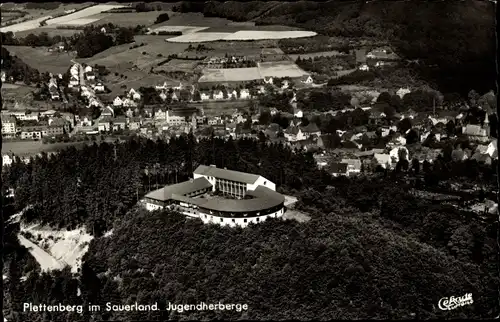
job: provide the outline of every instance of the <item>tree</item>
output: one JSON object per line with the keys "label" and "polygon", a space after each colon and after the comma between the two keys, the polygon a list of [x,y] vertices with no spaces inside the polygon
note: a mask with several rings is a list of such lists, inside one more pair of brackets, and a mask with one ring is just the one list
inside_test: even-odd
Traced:
{"label": "tree", "polygon": [[398,131],[404,134],[405,133],[412,128],[412,124],[411,119],[407,118],[405,118],[398,122],[397,128],[398,126]]}
{"label": "tree", "polygon": [[377,102],[384,103],[385,103],[389,104],[391,101],[391,95],[387,92],[382,92],[377,98]]}
{"label": "tree", "polygon": [[155,23],[156,24],[158,24],[169,20],[169,17],[167,13],[163,13],[161,14],[156,18]]}
{"label": "tree", "polygon": [[271,115],[269,111],[264,111],[260,114],[259,119],[259,124],[263,125],[267,125],[270,124],[271,120]]}

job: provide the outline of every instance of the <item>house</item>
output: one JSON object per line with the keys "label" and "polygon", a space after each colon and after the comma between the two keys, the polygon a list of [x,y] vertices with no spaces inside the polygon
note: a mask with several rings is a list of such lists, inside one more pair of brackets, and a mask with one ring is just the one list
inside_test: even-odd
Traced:
{"label": "house", "polygon": [[136,90],[132,88],[132,90],[131,88],[128,94],[128,98],[132,99],[132,100],[136,101],[141,99],[141,95]]}
{"label": "house", "polygon": [[129,98],[127,98],[123,100],[123,107],[136,107],[137,105],[138,104]]}
{"label": "house", "polygon": [[348,174],[348,165],[347,163],[333,162],[335,163],[331,163],[327,168],[331,174],[331,175],[335,177],[342,176],[347,176]]}
{"label": "house", "polygon": [[85,76],[87,80],[95,80],[96,77],[94,72],[90,71],[92,72],[89,72],[85,73]]}
{"label": "house", "polygon": [[395,147],[389,152],[390,158],[391,156],[392,163],[396,163],[401,159],[403,158],[404,160],[409,161],[409,152],[407,148],[405,147]]}
{"label": "house", "polygon": [[490,130],[488,113],[486,113],[484,121],[482,126],[478,125],[469,124],[463,127],[462,128],[462,134],[468,136],[469,139],[473,141],[486,142],[489,140]]}
{"label": "house", "polygon": [[269,77],[269,78],[264,77],[263,79],[264,83],[269,84],[271,84],[272,86],[273,82],[273,77]]}
{"label": "house", "polygon": [[359,70],[364,71],[369,71],[369,66],[366,64],[361,64],[358,68]]}
{"label": "house", "polygon": [[121,106],[123,105],[123,101],[118,95],[113,101],[113,105],[117,107]]}
{"label": "house", "polygon": [[71,123],[67,120],[65,118],[61,118],[55,117],[54,118],[50,118],[48,121],[49,129],[51,128],[49,127],[62,127],[63,133],[69,133],[71,130]]}
{"label": "house", "polygon": [[180,81],[179,86],[172,87],[174,88],[172,89],[179,91],[183,89],[182,81],[181,83]]}
{"label": "house", "polygon": [[374,155],[374,159],[375,163],[385,169],[391,169],[392,167],[392,160],[391,155],[383,153],[375,153]]}
{"label": "house", "polygon": [[224,95],[222,91],[220,90],[218,90],[214,92],[213,96],[214,100],[220,100],[224,99]]}
{"label": "house", "polygon": [[396,90],[396,95],[398,95],[401,99],[407,94],[411,93],[411,90],[408,88],[400,88],[400,90],[399,88],[397,92]]}
{"label": "house", "polygon": [[133,118],[129,118],[128,122],[130,131],[131,130],[134,131],[138,130],[141,126],[142,125],[141,120],[140,118],[135,118],[135,117]]}
{"label": "house", "polygon": [[371,111],[369,117],[369,124],[378,125],[381,121],[383,119],[387,116],[386,115],[384,112],[376,111]]}
{"label": "house", "polygon": [[175,91],[174,91],[171,96],[171,100],[174,101],[179,101],[178,95],[177,95]]}
{"label": "house", "polygon": [[25,127],[21,127],[21,139],[27,139],[38,140],[47,135],[47,126],[23,126]]}
{"label": "house", "polygon": [[308,75],[303,77],[302,76],[301,82],[305,84],[313,84],[314,81],[310,75]]}
{"label": "house", "polygon": [[210,100],[210,94],[207,92],[200,92],[200,96],[202,101]]}
{"label": "house", "polygon": [[294,107],[293,114],[294,112],[294,117],[299,118],[303,118],[303,114],[302,110],[295,108]]}
{"label": "house", "polygon": [[287,140],[291,142],[304,140],[307,138],[306,136],[302,131],[300,127],[296,126],[289,126],[284,132],[284,136]]}
{"label": "house", "polygon": [[186,125],[186,118],[183,116],[174,114],[169,111],[167,111],[167,121],[169,125],[173,126],[177,126]]}
{"label": "house", "polygon": [[282,84],[281,89],[284,90],[289,88],[290,84],[288,80],[284,80]]}
{"label": "house", "polygon": [[81,127],[88,127],[92,126],[92,118],[89,116],[81,116],[83,117],[78,116],[78,126]]}
{"label": "house", "polygon": [[127,119],[124,117],[118,117],[113,120],[112,125],[113,131],[124,130],[127,128]]}
{"label": "house", "polygon": [[249,99],[251,97],[250,93],[248,89],[241,89],[240,92],[240,99]]}
{"label": "house", "polygon": [[12,116],[8,116],[6,117],[2,117],[2,131],[1,129],[2,136],[12,136],[16,134],[16,118]]}
{"label": "house", "polygon": [[70,79],[70,81],[68,87],[77,87],[79,85],[79,81],[78,77],[77,77],[73,75],[72,75]]}
{"label": "house", "polygon": [[86,66],[84,70],[85,73],[88,73],[93,72],[93,68],[90,66]]}
{"label": "house", "polygon": [[67,126],[67,122],[60,118],[56,118],[58,119],[53,119],[49,120],[49,125],[47,128],[47,135],[51,137],[62,135],[66,132],[67,132],[68,127]]}
{"label": "house", "polygon": [[161,91],[159,90],[163,91],[168,90],[168,86],[167,82],[163,82],[165,83],[162,85],[156,85],[155,88],[156,90]]}
{"label": "house", "polygon": [[350,159],[346,158],[341,160],[341,163],[344,163],[348,165],[347,168],[347,175],[360,173],[361,171],[361,160],[359,159]]}
{"label": "house", "polygon": [[135,112],[130,108],[129,108],[125,111],[125,115],[130,118],[134,116]]}
{"label": "house", "polygon": [[53,87],[50,87],[49,91],[51,96],[51,99],[54,100],[59,100],[60,98],[59,92],[58,92],[57,88]]}
{"label": "house", "polygon": [[103,84],[100,82],[99,82],[94,86],[94,90],[98,92],[105,92],[105,88]]}
{"label": "house", "polygon": [[497,139],[495,139],[490,142],[487,149],[485,153],[489,155],[492,159],[497,159],[498,157],[498,150]]}
{"label": "house", "polygon": [[101,132],[109,132],[111,129],[111,119],[108,117],[107,117],[100,119],[98,122],[98,131]]}
{"label": "house", "polygon": [[154,115],[154,119],[157,120],[168,120],[168,110],[165,108],[161,108],[157,110],[156,110]]}
{"label": "house", "polygon": [[108,106],[107,106],[103,108],[102,107],[100,116],[101,118],[110,117],[114,117],[114,111],[112,107]]}
{"label": "house", "polygon": [[90,97],[89,102],[89,103],[88,107],[92,107],[93,106],[98,107],[102,104],[101,103],[98,99],[94,97]]}
{"label": "house", "polygon": [[160,98],[164,101],[168,98],[167,94],[165,92],[161,92],[159,95]]}
{"label": "house", "polygon": [[301,130],[304,134],[306,138],[313,135],[320,136],[321,134],[321,132],[317,125],[313,122],[310,122],[307,126],[303,127],[301,127]]}

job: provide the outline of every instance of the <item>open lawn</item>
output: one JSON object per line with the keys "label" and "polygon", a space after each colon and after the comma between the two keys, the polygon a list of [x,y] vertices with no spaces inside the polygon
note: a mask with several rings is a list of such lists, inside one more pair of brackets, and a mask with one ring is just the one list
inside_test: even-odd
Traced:
{"label": "open lawn", "polygon": [[51,152],[58,151],[70,146],[82,146],[85,142],[73,142],[63,143],[47,144],[43,144],[42,141],[7,141],[4,139],[2,143],[2,154],[7,153],[13,153],[20,156],[35,155],[42,152]]}
{"label": "open lawn", "polygon": [[25,62],[25,63],[41,72],[64,73],[69,69],[72,64],[71,61],[76,55],[69,53],[48,52],[46,47],[38,47],[34,48],[27,46],[3,46],[9,51],[11,55],[15,55]]}

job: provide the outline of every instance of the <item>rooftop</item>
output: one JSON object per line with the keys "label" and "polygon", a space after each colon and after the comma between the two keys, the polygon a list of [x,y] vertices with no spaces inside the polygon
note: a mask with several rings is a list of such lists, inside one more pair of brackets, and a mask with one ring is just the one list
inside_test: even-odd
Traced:
{"label": "rooftop", "polygon": [[207,176],[211,176],[216,178],[228,180],[250,184],[254,184],[260,176],[258,175],[241,172],[237,171],[218,168],[214,166],[199,165],[194,172],[195,174]]}
{"label": "rooftop", "polygon": [[151,192],[146,195],[146,198],[154,199],[159,201],[163,201],[167,200],[172,199],[174,195],[179,196],[183,196],[189,193],[199,190],[212,187],[209,181],[205,178],[198,178],[193,180],[183,182],[171,185]]}

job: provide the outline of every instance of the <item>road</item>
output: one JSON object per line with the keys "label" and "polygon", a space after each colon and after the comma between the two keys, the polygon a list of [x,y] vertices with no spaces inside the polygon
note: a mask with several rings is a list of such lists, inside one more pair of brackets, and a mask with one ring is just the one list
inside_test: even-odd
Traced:
{"label": "road", "polygon": [[18,238],[21,245],[29,249],[30,254],[33,256],[40,265],[42,271],[59,270],[63,269],[64,265],[63,264],[37,245],[30,241],[20,234],[18,234]]}

